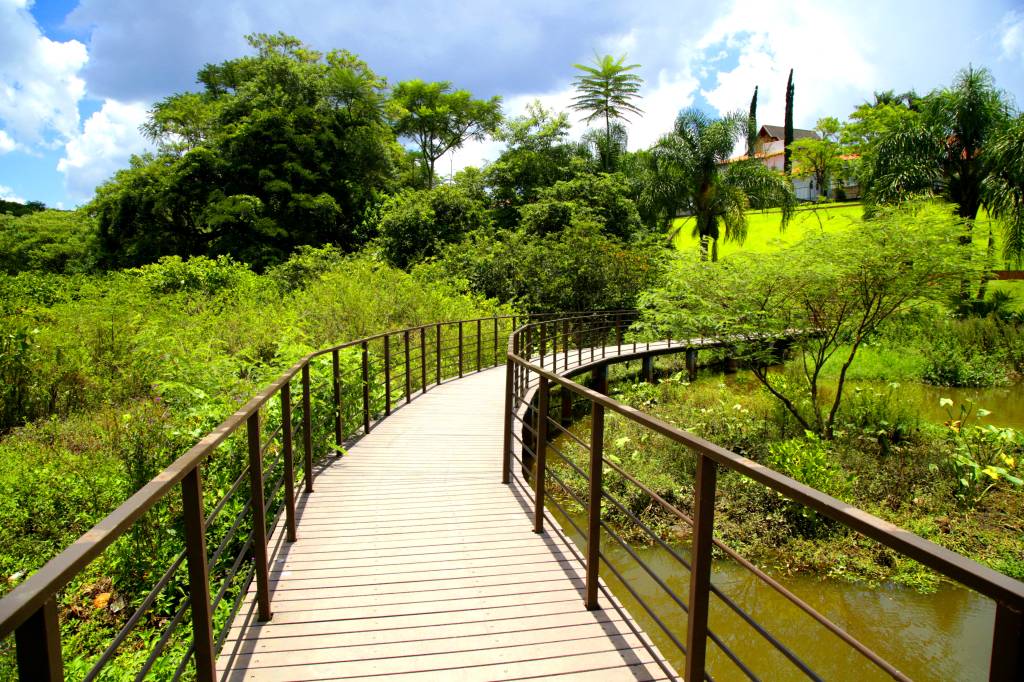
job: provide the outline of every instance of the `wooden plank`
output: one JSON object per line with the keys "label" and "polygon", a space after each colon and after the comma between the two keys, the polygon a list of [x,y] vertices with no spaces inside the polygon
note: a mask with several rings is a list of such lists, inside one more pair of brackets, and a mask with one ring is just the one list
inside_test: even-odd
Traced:
{"label": "wooden plank", "polygon": [[583,569],[560,533],[532,534],[529,502],[516,487],[500,485],[503,370],[480,372],[438,387],[398,408],[342,457],[328,463],[317,478],[316,492],[301,500],[298,511],[298,542],[284,543],[278,530],[272,535],[270,567],[274,620],[260,624],[252,595],[247,595],[217,662],[221,680],[377,679],[381,676],[416,679],[474,680],[509,679],[585,679],[662,680],[672,671],[656,664],[662,657],[616,601],[603,594],[605,610],[589,612],[582,607]]}

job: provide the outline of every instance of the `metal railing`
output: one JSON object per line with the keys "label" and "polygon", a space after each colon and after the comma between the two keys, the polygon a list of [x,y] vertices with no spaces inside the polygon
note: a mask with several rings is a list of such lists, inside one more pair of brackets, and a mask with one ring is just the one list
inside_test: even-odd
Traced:
{"label": "metal railing", "polygon": [[[267,547],[274,534],[284,532],[288,542],[295,542],[297,491],[314,492],[316,462],[327,454],[342,455],[345,443],[368,433],[394,409],[441,382],[505,362],[505,339],[524,317],[496,316],[453,322],[436,323],[383,333],[327,348],[302,358],[64,551],[0,599],[0,648],[14,635],[19,678],[24,681],[64,680],[61,626],[72,627],[60,607],[62,592],[111,546],[127,537],[148,513],[161,506],[171,509],[172,524],[180,530],[176,555],[163,567],[145,595],[135,595],[102,652],[93,652],[83,679],[94,680],[119,657],[130,638],[141,630],[157,628],[151,638],[143,638],[149,652],[134,672],[137,680],[154,674],[157,663],[162,676],[177,680],[187,671],[201,681],[214,680],[216,659],[250,583],[255,580],[259,620],[273,617]],[[205,484],[215,467],[226,490],[215,498]]]}
{"label": "metal railing", "polygon": [[[551,504],[583,540],[580,559],[585,567],[585,607],[598,608],[598,571],[607,569],[626,589],[685,660],[684,680],[711,679],[707,665],[709,640],[748,679],[759,679],[748,664],[708,627],[708,612],[712,595],[768,645],[809,679],[822,679],[802,658],[711,581],[712,550],[716,548],[796,607],[892,679],[907,680],[907,675],[714,536],[715,498],[719,468],[724,467],[905,556],[992,600],[996,604],[989,680],[1021,680],[1024,676],[1024,584],[990,569],[832,497],[607,396],[608,365],[639,359],[644,377],[650,379],[654,355],[684,352],[686,369],[691,378],[695,375],[698,350],[709,347],[728,348],[729,342],[703,339],[636,343],[626,333],[636,314],[616,313],[573,315],[529,323],[515,330],[508,342],[502,482],[519,485],[534,502],[534,531],[543,532],[545,516],[554,521],[544,505]],[[605,455],[605,416],[609,412],[688,450],[696,459],[691,515],[678,508]],[[603,479],[608,470],[624,485],[631,486],[667,517],[690,528],[692,539],[688,558],[667,542],[611,491]],[[689,574],[688,595],[677,594],[602,515],[602,503],[616,512]],[[685,616],[685,642],[677,636],[666,615],[650,605],[610,559],[601,544],[602,533],[613,540]],[[552,442],[557,433],[563,442],[586,450],[588,463],[575,462]],[[590,414],[589,440],[567,428],[575,415]],[[574,501],[585,513],[585,522],[576,520],[560,501]],[[586,482],[586,490],[577,492],[565,479],[571,474]],[[569,378],[582,373],[589,374],[590,388]],[[559,391],[557,410],[552,400],[552,389]],[[522,477],[515,475],[512,462],[520,464]]]}

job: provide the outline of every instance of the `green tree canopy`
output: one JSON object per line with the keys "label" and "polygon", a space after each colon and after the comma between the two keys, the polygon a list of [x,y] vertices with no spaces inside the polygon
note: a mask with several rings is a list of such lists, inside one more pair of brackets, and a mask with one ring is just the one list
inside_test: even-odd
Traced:
{"label": "green tree canopy", "polygon": [[541,189],[550,186],[559,181],[568,180],[585,170],[585,163],[579,155],[579,146],[567,141],[570,125],[565,113],[556,114],[546,109],[538,101],[528,105],[526,115],[505,121],[494,136],[507,145],[499,157],[484,170],[487,184],[491,192],[494,214],[499,227],[513,228],[519,219],[519,207],[535,202]]}
{"label": "green tree canopy", "polygon": [[453,90],[450,82],[445,81],[428,83],[417,79],[402,82],[396,85],[391,94],[389,113],[395,133],[399,136],[411,139],[419,149],[428,188],[433,187],[436,161],[448,151],[460,148],[467,140],[482,139],[496,131],[502,119],[500,103],[502,98],[495,96],[488,100],[473,99],[471,93],[465,90]]}
{"label": "green tree canopy", "polygon": [[297,245],[334,243],[349,250],[364,239],[359,233],[365,213],[391,181],[391,168],[402,153],[383,117],[383,80],[352,54],[339,50],[324,54],[310,49],[291,36],[258,34],[246,37],[257,54],[203,67],[198,76],[203,92],[173,95],[155,105],[143,130],[159,147],[157,155],[139,157],[98,190],[89,210],[97,216],[101,243],[109,265],[135,265],[151,262],[164,255],[227,255],[261,267],[284,259]]}
{"label": "green tree canopy", "polygon": [[[870,202],[878,204],[903,202],[916,195],[940,196],[955,204],[957,215],[966,220],[963,244],[971,243],[973,224],[981,207],[990,208],[993,215],[1001,216],[1004,232],[1004,259],[1021,259],[1019,231],[1021,208],[1014,209],[1014,186],[1007,179],[1018,176],[1024,160],[1019,154],[1005,153],[1007,143],[1012,146],[1015,113],[1009,95],[998,89],[989,70],[969,67],[959,73],[951,87],[936,90],[915,103],[922,110],[919,116],[907,117],[904,123],[885,133],[875,147],[866,195]],[[989,231],[988,250],[991,259],[994,251],[994,235]],[[978,290],[978,298],[984,298],[984,280]]]}

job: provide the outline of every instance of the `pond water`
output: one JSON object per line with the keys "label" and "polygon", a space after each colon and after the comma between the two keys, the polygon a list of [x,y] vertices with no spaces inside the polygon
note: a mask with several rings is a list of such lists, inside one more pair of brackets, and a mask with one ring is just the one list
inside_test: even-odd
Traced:
{"label": "pond water", "polygon": [[[892,393],[893,398],[907,402],[920,418],[940,423],[947,421],[950,417],[950,409],[954,418],[959,418],[961,405],[966,406],[970,414],[976,414],[979,408],[991,412],[987,416],[978,418],[977,423],[1024,429],[1024,382],[1019,381],[1005,387],[977,388],[943,387],[911,382],[891,384],[882,381],[848,381],[844,390],[844,404],[857,389],[874,391],[884,394]],[[759,390],[760,384],[752,374],[746,371],[728,375],[717,372],[701,371],[696,381],[703,383],[724,383],[729,386],[746,390]],[[941,407],[940,402],[944,397],[953,401],[953,406],[949,408]],[[831,391],[834,387],[826,383],[822,387]]]}
{"label": "pond water", "polygon": [[[990,600],[956,584],[942,583],[935,593],[923,594],[910,588],[884,584],[875,587],[838,580],[774,572],[773,578],[914,680],[987,680],[995,606]],[[889,676],[754,575],[732,561],[715,562],[712,582],[822,678],[830,680],[887,680]],[[992,413],[978,422],[1024,429],[1024,384],[988,389],[944,388],[910,383],[892,389],[884,382],[854,382],[849,387],[883,392],[893,390],[916,409],[920,418],[943,422],[950,417],[939,404],[941,398],[952,399],[957,416],[961,402],[973,412],[982,407]],[[762,680],[795,680],[808,679],[797,667],[715,596],[711,598],[710,629]],[[602,536],[602,552],[681,642],[685,642],[686,614],[609,535]],[[675,667],[682,671],[684,656],[616,577],[602,565],[602,577]],[[686,602],[690,574],[670,553],[656,547],[632,547],[648,566]],[[717,680],[748,679],[716,644],[708,643],[709,672]],[[750,374],[702,374],[697,381],[713,381],[756,390],[759,384]],[[552,504],[548,508],[580,548],[585,544]],[[688,559],[689,547],[677,546],[677,553]],[[573,518],[583,528],[586,518]]]}
{"label": "pond water", "polygon": [[[987,680],[995,608],[991,601],[967,589],[947,583],[930,595],[892,585],[874,587],[812,577],[775,574],[773,578],[912,679],[917,680]],[[741,566],[728,560],[714,563],[712,582],[824,680],[888,680],[889,676]],[[762,680],[806,680],[805,674],[715,596],[711,597],[710,629]],[[610,536],[602,535],[602,551],[680,641],[685,643],[686,614]],[[612,573],[602,566],[602,577],[677,670],[683,670],[684,656]],[[690,574],[676,559],[660,548],[634,547],[635,553],[686,602]],[[708,643],[708,670],[716,681],[748,679],[714,643]],[[580,547],[585,544],[554,507],[549,509]],[[680,546],[677,553],[688,559],[688,547]],[[586,518],[573,518],[582,528]]]}

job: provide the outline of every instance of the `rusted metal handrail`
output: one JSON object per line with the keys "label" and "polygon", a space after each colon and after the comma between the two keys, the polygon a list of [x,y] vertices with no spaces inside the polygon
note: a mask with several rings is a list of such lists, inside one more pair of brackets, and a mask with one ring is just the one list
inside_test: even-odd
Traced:
{"label": "rusted metal handrail", "polygon": [[[554,387],[563,392],[563,407],[572,395],[590,405],[595,425],[608,409],[652,432],[689,448],[698,457],[693,518],[683,513],[613,463],[603,461],[600,427],[587,444],[573,437],[591,453],[586,531],[571,523],[587,539],[585,564],[587,579],[584,601],[588,609],[596,607],[590,577],[596,575],[601,497],[593,492],[600,487],[601,471],[607,463],[659,505],[693,528],[687,634],[685,679],[704,678],[706,639],[715,637],[707,629],[708,595],[719,592],[710,582],[710,550],[715,545],[894,679],[907,679],[903,673],[713,536],[713,519],[717,469],[722,465],[862,534],[995,601],[996,609],[993,644],[989,675],[991,680],[1018,680],[1024,673],[1024,584],[999,573],[830,496],[607,396],[603,385],[609,364],[640,359],[645,378],[653,371],[647,359],[665,353],[685,353],[686,369],[692,378],[696,372],[697,350],[711,347],[728,348],[734,341],[711,339],[648,341],[625,340],[623,333],[629,322],[618,315],[586,314],[526,324],[516,329],[508,341],[503,483],[512,480],[511,461],[520,461],[525,475],[535,471],[535,489],[541,478],[536,468],[550,446],[540,441],[539,424],[559,426],[539,405],[550,405],[549,393]],[[555,341],[552,353],[545,353],[553,327],[576,348],[576,364],[568,363],[570,352]],[[573,381],[570,377],[589,372],[595,385],[589,388]],[[521,459],[512,452],[514,440],[521,445]],[[800,662],[793,662],[810,677],[815,675]],[[518,423],[523,428],[520,439],[513,432]],[[739,616],[758,629],[746,612]]]}
{"label": "rusted metal handrail", "polygon": [[[435,364],[434,385],[463,373],[468,366],[478,370],[504,362],[499,347],[500,328],[510,332],[526,319],[546,319],[554,314],[525,316],[500,315],[422,325],[376,334],[323,349],[304,356],[74,543],[0,600],[0,641],[14,633],[20,680],[63,680],[58,603],[60,592],[86,567],[180,485],[185,529],[184,559],[189,574],[189,592],[146,663],[146,669],[153,664],[189,607],[191,611],[192,643],[174,675],[175,679],[184,672],[191,656],[199,681],[213,680],[215,657],[225,638],[227,626],[215,634],[211,613],[251,554],[255,563],[244,582],[255,576],[260,619],[273,617],[267,561],[267,527],[264,513],[283,489],[284,497],[278,519],[284,513],[287,541],[295,541],[295,481],[293,440],[300,431],[306,495],[314,491],[313,392],[310,363],[330,355],[329,382],[323,401],[332,407],[333,450],[341,455],[345,429],[344,381],[351,373],[341,373],[341,354],[351,349],[358,356],[360,367],[354,368],[359,386],[361,420],[353,421],[350,434],[369,433],[378,417],[376,389],[383,388],[381,413],[391,413],[391,372],[397,368],[404,380],[405,402],[412,398],[412,361],[419,360],[420,392],[426,392],[431,352]],[[226,537],[210,562],[205,537],[212,521],[248,476],[251,497],[245,502],[253,528],[214,600],[210,599],[209,583],[211,567],[234,537]],[[213,509],[209,517],[205,517],[201,465],[231,436],[245,426],[248,460],[237,480]],[[90,674],[92,678],[116,655],[118,646],[156,600],[182,562],[180,556],[102,654]],[[263,498],[266,477],[262,463],[273,439],[282,439],[282,473],[265,504]],[[275,396],[281,396],[281,424],[266,434],[262,433],[260,411]],[[442,355],[442,336],[458,328],[459,352],[448,367]],[[401,338],[401,368],[392,367],[390,352],[394,338]],[[301,399],[293,406],[291,385],[301,381]],[[485,334],[493,338],[494,354],[484,354]],[[292,427],[292,416],[296,408],[301,414],[300,426]],[[233,614],[241,603],[241,593],[233,606]],[[238,530],[241,513],[231,532]],[[380,355],[371,349],[382,346]],[[419,344],[409,342],[418,335]],[[430,334],[437,336],[428,344]]]}

